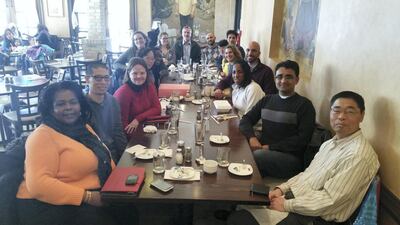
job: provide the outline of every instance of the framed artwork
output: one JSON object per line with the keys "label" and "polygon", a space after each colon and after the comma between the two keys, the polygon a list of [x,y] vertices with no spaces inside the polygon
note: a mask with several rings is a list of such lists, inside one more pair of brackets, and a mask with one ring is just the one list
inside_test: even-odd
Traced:
{"label": "framed artwork", "polygon": [[63,4],[64,0],[47,0],[47,12],[49,17],[63,17],[64,15],[64,9]]}

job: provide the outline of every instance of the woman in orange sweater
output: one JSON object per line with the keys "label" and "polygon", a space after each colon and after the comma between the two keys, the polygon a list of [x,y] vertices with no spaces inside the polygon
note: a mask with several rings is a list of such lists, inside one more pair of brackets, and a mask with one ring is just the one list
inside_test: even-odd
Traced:
{"label": "woman in orange sweater", "polygon": [[25,175],[17,194],[17,200],[18,212],[21,225],[46,224],[117,224],[115,219],[110,210],[102,206],[99,190],[110,174],[115,165],[111,158],[110,152],[87,123],[90,117],[90,108],[79,85],[74,82],[66,81],[52,84],[45,89],[39,101],[39,111],[42,117],[42,123],[28,138],[26,144]]}

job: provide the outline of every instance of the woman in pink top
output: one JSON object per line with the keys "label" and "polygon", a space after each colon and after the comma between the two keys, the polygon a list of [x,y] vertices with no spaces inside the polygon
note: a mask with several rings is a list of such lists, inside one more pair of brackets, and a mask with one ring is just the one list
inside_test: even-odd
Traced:
{"label": "woman in pink top", "polygon": [[54,83],[47,87],[42,94],[39,103],[39,111],[43,122],[28,138],[25,146],[26,150],[25,169],[24,179],[21,183],[17,195],[17,204],[20,225],[49,224],[67,224],[71,225],[86,224],[94,224],[111,225],[118,224],[114,213],[107,208],[103,207],[99,190],[104,184],[115,165],[107,148],[88,124],[91,114],[90,108],[80,86],[76,82],[65,81],[58,83]]}
{"label": "woman in pink top", "polygon": [[147,68],[146,62],[141,58],[134,57],[130,60],[128,66],[124,79],[124,84],[115,92],[114,96],[120,105],[121,111],[121,118],[123,126],[128,137],[128,139],[138,127],[139,123],[153,116],[161,115],[161,107],[154,83],[149,81],[149,71]]}

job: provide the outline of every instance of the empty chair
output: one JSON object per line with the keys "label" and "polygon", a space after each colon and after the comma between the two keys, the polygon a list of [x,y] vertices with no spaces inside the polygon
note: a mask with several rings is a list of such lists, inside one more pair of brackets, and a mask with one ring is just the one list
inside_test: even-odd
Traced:
{"label": "empty chair", "polygon": [[10,66],[6,65],[7,57],[8,56],[4,54],[0,54],[0,76],[4,76],[8,74],[15,76],[17,76],[18,72],[18,69],[16,67],[12,66]]}
{"label": "empty chair", "polygon": [[11,95],[11,107],[12,111],[4,113],[3,117],[10,125],[9,129],[13,130],[16,137],[20,136],[24,131],[29,131],[33,130],[36,126],[36,122],[39,116],[38,109],[39,96],[42,89],[49,84],[49,80],[46,82],[38,85],[32,86],[23,86],[11,85],[12,92]]}
{"label": "empty chair", "polygon": [[38,75],[46,77],[48,79],[52,79],[52,70],[48,67],[46,65],[43,60],[31,60],[32,67],[33,69],[33,73]]}

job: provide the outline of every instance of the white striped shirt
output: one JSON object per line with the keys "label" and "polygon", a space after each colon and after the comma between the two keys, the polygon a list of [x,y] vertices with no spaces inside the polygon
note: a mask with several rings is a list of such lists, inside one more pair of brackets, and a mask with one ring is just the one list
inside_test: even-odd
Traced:
{"label": "white striped shirt", "polygon": [[336,136],[322,144],[319,151],[310,165],[305,171],[292,178],[278,187],[284,192],[291,190],[296,198],[285,201],[284,206],[286,211],[309,216],[319,216],[328,221],[342,222],[347,220],[360,204],[373,178],[377,173],[379,166],[379,162],[375,151],[365,138],[360,130],[350,136],[338,140]]}

